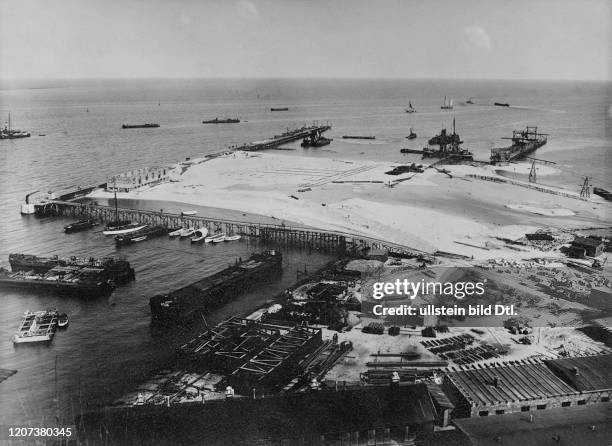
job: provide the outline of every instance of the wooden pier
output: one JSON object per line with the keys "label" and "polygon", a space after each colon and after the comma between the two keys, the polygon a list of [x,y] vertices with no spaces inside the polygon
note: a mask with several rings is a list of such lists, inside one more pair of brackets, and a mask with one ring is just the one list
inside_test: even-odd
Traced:
{"label": "wooden pier", "polygon": [[311,126],[306,126],[292,130],[288,130],[284,133],[280,135],[276,135],[272,138],[260,141],[247,143],[237,147],[233,147],[232,150],[257,151],[276,148],[284,144],[297,140],[322,134],[322,133],[331,129],[331,124],[321,125],[315,124]]}
{"label": "wooden pier", "polygon": [[[156,211],[125,208],[117,208],[117,219],[152,225],[162,225],[169,228],[180,227],[188,227],[207,228],[210,233],[219,232],[224,232],[230,235],[241,235],[247,237],[256,237],[265,242],[288,245],[306,248],[324,248],[347,252],[361,253],[369,249],[385,249],[391,254],[395,253],[407,256],[430,258],[431,254],[402,245],[347,232],[331,231],[326,231],[313,228],[290,226],[283,224],[260,223],[214,218],[202,216],[187,216],[179,214]],[[100,222],[107,222],[115,220],[115,207],[88,203],[55,200],[48,203],[46,207],[49,215],[63,216],[78,219],[90,218]]]}

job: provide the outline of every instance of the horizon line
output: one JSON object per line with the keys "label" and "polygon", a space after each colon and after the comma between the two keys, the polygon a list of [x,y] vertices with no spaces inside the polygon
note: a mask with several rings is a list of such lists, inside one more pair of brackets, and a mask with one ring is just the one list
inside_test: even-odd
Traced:
{"label": "horizon line", "polygon": [[0,77],[0,83],[9,82],[50,81],[122,80],[389,80],[442,81],[543,81],[566,82],[611,82],[612,78],[589,78],[583,79],[561,78],[508,78],[488,77],[484,78],[454,77],[409,77],[387,76],[311,76],[307,77],[291,76],[242,76],[240,77],[234,76],[122,76],[88,77],[25,77],[21,78],[13,77]]}

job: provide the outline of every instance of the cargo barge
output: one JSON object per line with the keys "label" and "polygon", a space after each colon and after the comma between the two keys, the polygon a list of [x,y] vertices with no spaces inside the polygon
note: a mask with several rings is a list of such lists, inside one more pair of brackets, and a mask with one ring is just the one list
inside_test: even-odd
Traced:
{"label": "cargo barge", "polygon": [[117,284],[125,283],[135,279],[135,272],[128,261],[118,258],[110,257],[98,259],[91,257],[87,258],[74,256],[63,258],[56,255],[51,257],[41,257],[34,255],[13,253],[9,255],[9,262],[13,272],[33,272],[36,274],[44,274],[53,268],[58,266],[65,267],[74,267],[103,269],[111,280]]}
{"label": "cargo barge", "polygon": [[174,325],[188,323],[242,293],[255,283],[264,281],[275,275],[281,274],[282,268],[282,256],[280,252],[272,250],[261,253],[255,253],[249,258],[201,280],[169,293],[157,295],[150,299],[150,305],[152,317],[152,323],[163,325]]}
{"label": "cargo barge", "polygon": [[514,130],[512,138],[506,137],[501,139],[512,139],[512,145],[508,147],[498,148],[492,148],[491,151],[490,160],[491,164],[499,162],[509,162],[523,157],[534,151],[547,143],[547,134],[538,133],[538,126],[527,126],[525,130]]}
{"label": "cargo barge", "polygon": [[45,342],[50,342],[55,334],[58,323],[59,313],[55,310],[48,310],[35,312],[26,311],[23,319],[16,334],[14,335],[13,340],[14,344]]}
{"label": "cargo barge", "polygon": [[156,225],[154,226],[147,226],[142,229],[126,234],[122,234],[115,236],[115,241],[118,246],[130,245],[131,244],[147,240],[165,235],[168,233],[167,227],[160,225]]}
{"label": "cargo barge", "polygon": [[287,111],[290,109],[287,107],[274,107],[269,110],[273,112],[278,111]]}
{"label": "cargo barge", "polygon": [[374,140],[375,138],[375,136],[368,136],[350,135],[343,135],[342,138],[345,139],[355,139]]}
{"label": "cargo barge", "polygon": [[124,124],[122,125],[122,129],[126,129],[145,128],[156,128],[160,127],[160,125],[156,123],[147,123],[143,124]]}
{"label": "cargo barge", "polygon": [[223,124],[236,123],[240,123],[240,119],[236,118],[230,118],[220,119],[217,117],[211,120],[206,120],[202,121],[202,124]]}
{"label": "cargo barge", "polygon": [[57,266],[42,274],[38,274],[20,271],[16,272],[12,272],[0,267],[0,288],[22,288],[32,290],[40,290],[53,292],[64,295],[73,295],[84,298],[98,296],[102,296],[111,294],[115,287],[106,270],[99,268],[82,267],[72,266]]}

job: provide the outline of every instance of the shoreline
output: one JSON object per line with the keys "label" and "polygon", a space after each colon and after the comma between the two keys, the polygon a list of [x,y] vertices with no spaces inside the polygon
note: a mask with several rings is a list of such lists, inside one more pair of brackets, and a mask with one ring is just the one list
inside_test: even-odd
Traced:
{"label": "shoreline", "polygon": [[[497,257],[520,258],[551,255],[540,251],[518,252],[496,244],[499,238],[515,239],[529,232],[548,228],[575,230],[591,226],[604,226],[609,219],[609,205],[596,197],[588,201],[578,200],[575,192],[552,186],[537,186],[552,192],[546,193],[528,187],[531,183],[522,183],[497,174],[494,166],[479,166],[467,164],[440,165],[420,173],[410,173],[394,176],[385,174],[399,163],[318,158],[263,152],[248,152],[234,151],[201,160],[192,160],[172,181],[141,189],[123,193],[120,200],[167,203],[169,209],[183,205],[222,210],[228,214],[270,219],[276,224],[286,222],[304,227],[355,234],[402,245],[424,252],[446,251],[478,259]],[[95,190],[88,197],[111,199],[112,193]],[[500,181],[482,181],[480,177],[492,178]]]}

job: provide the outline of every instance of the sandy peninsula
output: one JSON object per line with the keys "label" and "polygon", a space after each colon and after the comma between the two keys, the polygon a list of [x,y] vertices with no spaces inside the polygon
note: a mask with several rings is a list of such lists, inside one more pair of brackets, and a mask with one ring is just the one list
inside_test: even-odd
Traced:
{"label": "sandy peninsula", "polygon": [[[427,252],[444,251],[470,256],[476,259],[503,257],[508,258],[532,258],[536,252],[528,248],[510,249],[499,239],[515,239],[542,228],[566,230],[611,225],[610,205],[596,196],[586,201],[578,199],[578,191],[542,186],[546,191],[529,189],[529,183],[501,176],[497,167],[474,164],[425,166],[423,173],[411,172],[395,176],[385,174],[398,164],[386,162],[309,157],[272,153],[236,151],[217,156],[198,159],[177,165],[171,181],[148,188],[120,194],[121,198],[164,201],[214,207],[264,215],[323,229],[351,233],[384,240]],[[98,189],[90,195],[95,198],[109,198],[112,194]],[[538,252],[539,257],[553,254]]]}

